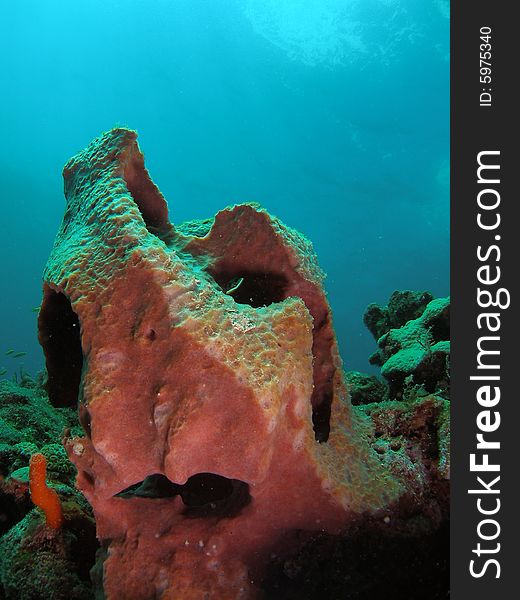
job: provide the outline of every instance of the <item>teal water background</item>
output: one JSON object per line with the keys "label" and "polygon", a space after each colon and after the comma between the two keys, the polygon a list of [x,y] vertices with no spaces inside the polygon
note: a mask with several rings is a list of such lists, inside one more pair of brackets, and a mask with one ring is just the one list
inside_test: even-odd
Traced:
{"label": "teal water background", "polygon": [[[44,364],[36,333],[36,314],[30,310],[41,301],[41,274],[64,210],[61,173],[64,163],[100,133],[118,124],[136,128],[150,174],[167,199],[173,222],[210,216],[227,205],[254,200],[311,239],[327,277],[326,283],[342,355],[347,369],[369,370],[367,359],[376,346],[361,320],[368,302],[385,303],[394,289],[429,289],[436,295],[447,295],[449,280],[449,7],[445,0],[74,0],[3,2],[0,23],[0,246],[2,258],[2,293],[0,299],[0,367],[11,373],[22,366],[32,374]],[[3,353],[10,348],[28,353],[17,360]]]}

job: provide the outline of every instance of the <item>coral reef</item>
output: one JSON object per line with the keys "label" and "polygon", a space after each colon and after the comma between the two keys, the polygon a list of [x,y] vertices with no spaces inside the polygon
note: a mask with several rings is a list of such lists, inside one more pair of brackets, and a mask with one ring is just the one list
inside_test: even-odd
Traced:
{"label": "coral reef", "polygon": [[409,321],[420,317],[428,304],[433,298],[432,294],[427,291],[419,292],[406,290],[408,291],[395,291],[391,296],[386,306],[382,307],[374,303],[368,306],[363,317],[363,321],[376,340],[392,329],[400,328]]}
{"label": "coral reef", "polygon": [[0,543],[0,578],[6,599],[17,600],[92,600],[93,596],[89,578],[88,567],[92,560],[89,556],[89,551],[94,545],[94,526],[86,527],[86,516],[76,508],[76,512],[70,507],[66,512],[66,526],[57,533],[46,525],[42,516],[36,509],[30,512],[3,536]]}
{"label": "coral reef", "polygon": [[[22,385],[6,380],[0,382],[0,597],[12,600],[85,600],[92,598],[89,570],[93,563],[96,546],[94,521],[87,502],[74,486],[76,471],[68,458],[61,442],[62,430],[76,430],[77,415],[70,409],[55,409],[50,405],[41,380],[34,381],[26,376]],[[29,464],[31,456],[40,452],[45,456],[48,467],[48,484],[52,493],[58,495],[63,506],[63,526],[58,530],[49,528],[41,511],[33,506],[29,494]]]}
{"label": "coral reef", "polygon": [[65,442],[68,455],[78,470],[77,485],[93,507],[105,562],[94,570],[107,598],[256,598],[273,553],[280,559],[296,550],[314,532],[337,534],[366,514],[382,522],[414,484],[420,489],[422,465],[416,466],[405,457],[383,460],[373,441],[372,414],[351,409],[320,271],[310,242],[256,205],[241,205],[221,211],[215,219],[174,228],[169,220],[166,202],[147,174],[134,132],[119,128],[101,136],[66,165],[64,174],[67,208],[44,274],[44,296],[39,317],[39,337],[46,356],[49,399],[55,407],[74,406],[79,398],[79,416],[86,435],[69,435]]}
{"label": "coral reef", "polygon": [[[380,365],[384,379],[357,372],[343,373],[319,267],[309,241],[257,206],[248,204],[225,209],[211,219],[172,226],[165,201],[149,177],[134,132],[118,128],[100,137],[64,167],[66,212],[44,275],[44,296],[39,316],[39,338],[46,356],[47,378],[0,381],[0,598],[28,600],[147,599],[256,599],[275,600],[342,598],[368,600],[383,592],[386,598],[434,599],[446,596],[449,471],[449,301],[424,292],[395,292],[385,308],[370,305],[364,319],[379,344],[372,362]],[[49,489],[63,508],[63,525],[53,529],[29,499],[29,460],[39,452],[46,458]]]}
{"label": "coral reef", "polygon": [[351,403],[355,406],[375,402],[380,402],[386,399],[388,392],[388,386],[376,376],[356,371],[348,371],[345,375],[347,384],[350,394]]}
{"label": "coral reef", "polygon": [[[426,528],[439,525],[449,518],[449,484],[450,466],[449,445],[450,441],[449,364],[450,343],[449,338],[449,298],[434,298],[429,292],[394,292],[386,309],[379,311],[388,313],[387,321],[397,326],[385,331],[378,340],[377,361],[371,360],[381,365],[381,373],[389,382],[378,403],[371,397],[359,407],[374,423],[373,446],[395,475],[408,473],[407,492],[398,500],[409,512],[428,522]],[[353,383],[352,395],[357,396],[356,381],[347,375],[347,379]],[[367,315],[376,313],[372,304],[363,318],[367,322]]]}
{"label": "coral reef", "polygon": [[[428,392],[443,392],[448,396],[449,374],[450,334],[449,329],[449,298],[434,299],[428,292],[419,293],[407,292],[394,292],[386,309],[382,309],[376,305],[370,305],[364,316],[364,320],[376,339],[379,349],[370,359],[370,363],[381,366],[381,373],[389,382],[392,396],[399,397],[405,393],[406,386],[422,384]],[[392,305],[399,307],[397,314],[392,313]],[[381,320],[377,315],[386,315]]]}
{"label": "coral reef", "polygon": [[68,487],[67,494],[75,497],[86,506],[81,494],[76,491],[73,484],[76,470],[69,460],[61,442],[62,431],[67,430],[79,431],[76,412],[71,409],[54,409],[50,404],[42,382],[26,379],[23,385],[7,380],[0,381],[0,472],[3,484],[15,480],[28,485],[28,466],[31,455],[40,452],[46,457],[49,478],[64,488]]}

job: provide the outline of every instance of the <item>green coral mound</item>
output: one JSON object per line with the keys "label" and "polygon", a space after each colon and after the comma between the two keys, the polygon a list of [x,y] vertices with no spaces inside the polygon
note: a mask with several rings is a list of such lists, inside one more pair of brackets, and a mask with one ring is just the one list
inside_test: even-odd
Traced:
{"label": "green coral mound", "polygon": [[42,516],[36,508],[29,513],[2,538],[0,544],[0,581],[4,589],[5,598],[11,600],[81,600],[91,600],[93,596],[89,582],[80,579],[76,562],[67,558],[75,553],[74,546],[78,546],[78,538],[74,531],[62,530],[57,533],[51,532],[43,525]]}
{"label": "green coral mound", "polygon": [[8,380],[0,381],[0,474],[5,478],[28,464],[31,454],[41,452],[46,456],[48,463],[48,477],[64,484],[72,484],[75,473],[75,469],[68,459],[60,441],[64,428],[75,429],[80,432],[75,411],[68,409],[56,409],[52,407],[44,390],[32,381],[24,386]]}
{"label": "green coral mound", "polygon": [[383,462],[399,477],[407,479],[408,500],[418,516],[428,506],[434,507],[433,514],[446,516],[450,467],[449,372],[450,342],[450,298],[434,298],[429,292],[393,292],[386,308],[371,304],[364,316],[365,322],[378,341],[378,349],[369,362],[381,366],[381,374],[388,383],[384,383],[374,376],[355,372],[347,372],[346,376],[352,401],[355,408],[371,418],[374,425],[373,446]]}
{"label": "green coral mound", "polygon": [[[3,380],[0,384],[0,599],[19,600],[85,600],[93,598],[89,574],[97,546],[94,521],[87,500],[75,488],[76,469],[69,460],[60,440],[66,428],[80,433],[75,410],[67,408],[56,409],[50,404],[44,385],[44,378],[35,381],[26,376],[22,382]],[[43,513],[31,503],[28,489],[30,456],[40,451],[47,459],[47,484],[56,490],[61,500],[65,516],[65,524],[56,532],[45,525]]]}
{"label": "green coral mound", "polygon": [[381,374],[388,380],[392,393],[398,395],[404,393],[404,388],[408,383],[423,384],[430,393],[447,388],[449,378],[450,330],[449,318],[450,308],[450,298],[436,298],[429,302],[419,317],[408,321],[398,328],[392,328],[381,336],[378,340],[378,350],[370,359],[370,363],[381,366]]}
{"label": "green coral mound", "polygon": [[382,401],[387,397],[388,391],[387,385],[377,377],[356,371],[349,371],[345,373],[347,385],[349,389],[351,402],[353,406],[369,404]]}
{"label": "green coral mound", "polygon": [[385,400],[402,400],[411,402],[428,394],[436,394],[445,399],[449,399],[450,337],[450,297],[434,299],[430,292],[397,291],[392,294],[387,306],[383,307],[373,304],[368,307],[364,315],[364,322],[376,338],[378,349],[369,359],[370,363],[381,368],[381,373],[387,384],[373,376],[356,372],[347,372],[346,376],[353,405],[364,405]]}
{"label": "green coral mound", "polygon": [[393,329],[401,327],[411,320],[419,318],[423,313],[427,306],[433,299],[432,293],[425,291],[421,292],[406,290],[408,291],[394,291],[389,300],[387,306],[382,307],[373,303],[368,306],[363,317],[364,323],[377,341],[383,335]]}

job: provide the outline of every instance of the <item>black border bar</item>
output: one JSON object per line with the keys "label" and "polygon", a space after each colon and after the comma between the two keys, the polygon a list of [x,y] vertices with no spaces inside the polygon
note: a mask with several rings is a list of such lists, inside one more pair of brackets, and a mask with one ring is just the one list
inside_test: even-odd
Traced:
{"label": "black border bar", "polygon": [[451,355],[452,407],[451,597],[455,600],[507,600],[520,597],[520,588],[516,583],[520,570],[520,388],[520,315],[519,310],[520,236],[517,216],[520,206],[520,153],[517,146],[520,142],[516,97],[513,88],[517,87],[520,27],[513,14],[515,3],[504,0],[467,0],[451,2],[451,156],[452,350]]}

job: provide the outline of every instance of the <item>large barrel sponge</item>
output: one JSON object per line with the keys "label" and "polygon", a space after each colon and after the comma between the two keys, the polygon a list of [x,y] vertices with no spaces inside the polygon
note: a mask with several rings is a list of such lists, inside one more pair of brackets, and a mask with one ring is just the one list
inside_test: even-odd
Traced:
{"label": "large barrel sponge", "polygon": [[339,532],[361,513],[374,514],[398,500],[404,485],[383,463],[367,441],[372,432],[370,419],[352,410],[344,381],[329,307],[322,285],[323,276],[309,241],[256,205],[245,204],[221,210],[214,219],[175,228],[170,222],[166,202],[148,175],[133,130],[115,129],[97,138],[64,167],[66,211],[44,274],[44,296],[39,318],[39,335],[47,360],[49,397],[54,406],[79,406],[79,417],[86,435],[66,438],[66,451],[78,470],[77,485],[93,506],[99,539],[108,552],[101,572],[106,599],[253,598],[267,560],[303,540],[301,532]]}

